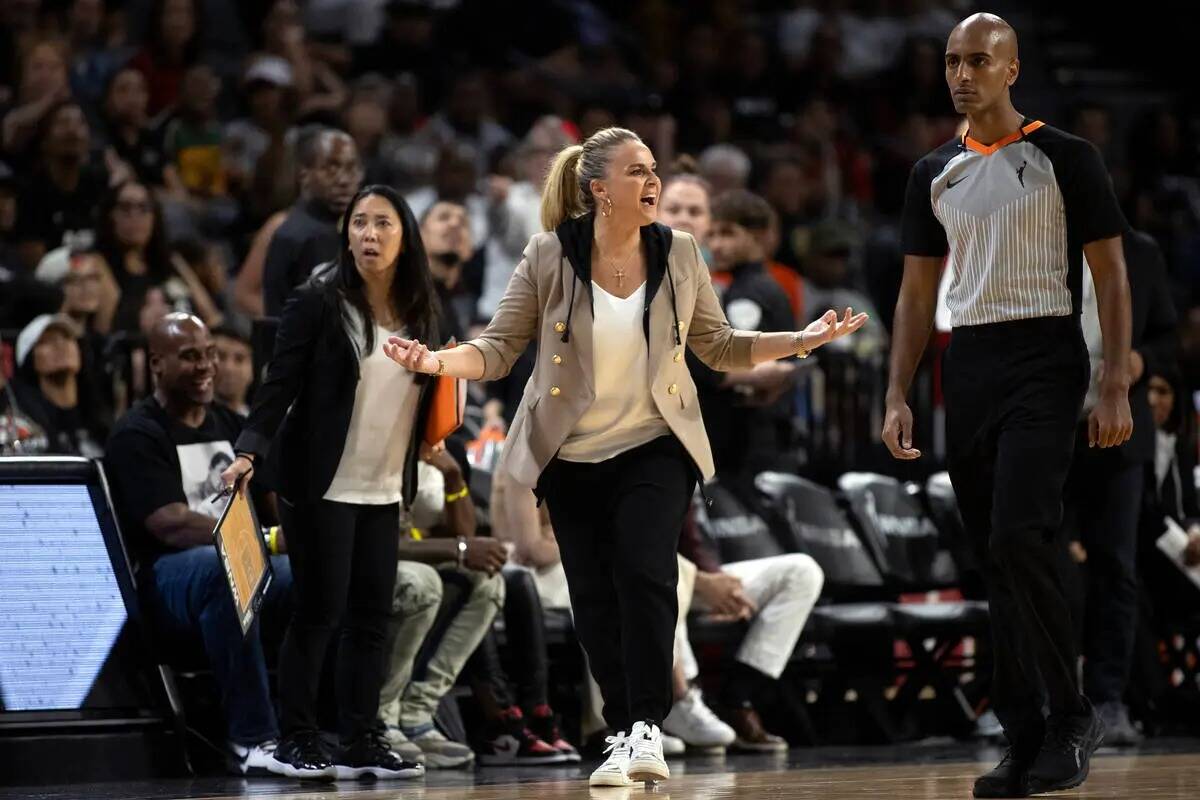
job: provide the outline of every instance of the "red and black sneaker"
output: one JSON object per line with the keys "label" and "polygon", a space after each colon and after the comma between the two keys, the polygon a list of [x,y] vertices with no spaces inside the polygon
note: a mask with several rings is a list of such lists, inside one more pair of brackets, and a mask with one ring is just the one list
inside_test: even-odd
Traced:
{"label": "red and black sneaker", "polygon": [[575,763],[582,761],[580,754],[574,746],[562,736],[559,725],[559,720],[549,705],[543,704],[533,708],[529,717],[528,724],[529,729],[540,739],[565,756],[566,762]]}
{"label": "red and black sneaker", "polygon": [[475,748],[478,764],[498,766],[548,765],[566,763],[566,756],[534,734],[528,727],[519,708],[513,707],[502,712],[502,719],[489,725],[485,740]]}

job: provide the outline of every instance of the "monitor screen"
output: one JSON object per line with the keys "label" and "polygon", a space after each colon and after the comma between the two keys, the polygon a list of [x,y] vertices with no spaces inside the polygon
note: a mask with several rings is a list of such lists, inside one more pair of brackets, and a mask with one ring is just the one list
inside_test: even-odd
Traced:
{"label": "monitor screen", "polygon": [[0,712],[20,712],[128,710],[152,704],[138,642],[121,585],[129,586],[124,559],[112,529],[106,539],[104,527],[111,524],[104,497],[97,481],[40,479],[28,481],[0,478]]}

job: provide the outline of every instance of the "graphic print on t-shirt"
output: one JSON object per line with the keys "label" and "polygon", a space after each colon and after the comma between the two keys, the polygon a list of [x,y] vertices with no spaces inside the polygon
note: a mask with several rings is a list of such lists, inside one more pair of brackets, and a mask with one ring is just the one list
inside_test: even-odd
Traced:
{"label": "graphic print on t-shirt", "polygon": [[194,512],[216,517],[222,506],[211,502],[213,496],[222,490],[221,474],[234,460],[232,445],[226,440],[181,445],[177,446],[182,484],[189,508]]}

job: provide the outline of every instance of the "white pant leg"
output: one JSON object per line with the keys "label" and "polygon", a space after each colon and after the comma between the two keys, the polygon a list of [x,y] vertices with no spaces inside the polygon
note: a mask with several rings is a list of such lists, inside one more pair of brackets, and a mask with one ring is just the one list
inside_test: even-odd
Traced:
{"label": "white pant leg", "polygon": [[694,564],[682,556],[678,556],[679,570],[679,580],[677,586],[677,592],[679,609],[674,648],[674,656],[676,663],[682,667],[685,679],[692,682],[698,675],[698,665],[689,640],[687,625],[687,618],[692,606],[697,568]]}
{"label": "white pant leg", "polygon": [[738,661],[752,667],[776,680],[784,671],[809,615],[821,592],[824,576],[819,566],[811,557],[801,554],[788,554],[779,556],[727,564],[722,567],[723,571],[741,579],[747,597],[757,606],[758,612],[751,622],[749,631],[741,643],[736,657]]}

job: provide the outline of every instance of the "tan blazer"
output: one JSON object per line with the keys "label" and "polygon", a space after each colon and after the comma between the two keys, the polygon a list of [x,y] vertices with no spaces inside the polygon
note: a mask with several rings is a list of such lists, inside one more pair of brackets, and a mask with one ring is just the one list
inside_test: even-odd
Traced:
{"label": "tan blazer", "polygon": [[[504,378],[535,335],[539,338],[536,363],[507,437],[499,468],[508,470],[518,483],[531,488],[594,399],[592,358],[605,356],[603,342],[593,342],[589,291],[577,286],[569,342],[562,342],[576,274],[565,257],[557,234],[543,231],[531,239],[490,324],[478,338],[465,342],[481,351],[485,364],[483,381]],[[676,347],[670,283],[673,279],[681,339],[709,367],[721,371],[752,366],[751,348],[759,333],[731,329],[712,286],[710,276],[693,236],[674,230],[668,258],[668,272],[651,303],[649,325],[649,367],[653,400],[667,424],[687,450],[706,479],[714,474],[713,460],[694,385],[681,346]]]}

